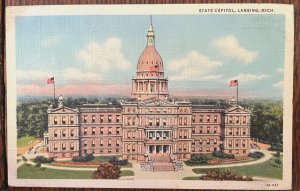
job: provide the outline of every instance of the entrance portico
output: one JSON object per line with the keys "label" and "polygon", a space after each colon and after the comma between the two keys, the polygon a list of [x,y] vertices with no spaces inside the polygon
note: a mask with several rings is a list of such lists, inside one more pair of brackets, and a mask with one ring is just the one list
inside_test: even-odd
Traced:
{"label": "entrance portico", "polygon": [[162,154],[166,153],[168,154],[172,153],[170,151],[170,145],[147,145],[146,148],[147,153],[152,154]]}

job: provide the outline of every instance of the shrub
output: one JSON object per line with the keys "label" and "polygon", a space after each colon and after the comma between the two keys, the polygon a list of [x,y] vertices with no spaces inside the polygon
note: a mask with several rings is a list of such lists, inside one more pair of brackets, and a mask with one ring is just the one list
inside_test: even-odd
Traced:
{"label": "shrub", "polygon": [[250,153],[249,152],[248,157],[255,158],[262,158],[264,155],[262,152],[256,151],[252,153]]}
{"label": "shrub", "polygon": [[35,166],[38,168],[42,167],[41,166],[41,163],[38,162],[38,164],[37,162]]}
{"label": "shrub", "polygon": [[208,161],[209,159],[210,158],[203,154],[192,154],[191,157],[192,158],[185,163],[190,164],[206,164]]}
{"label": "shrub", "polygon": [[23,156],[22,155],[22,160],[25,162],[29,160]]}
{"label": "shrub", "polygon": [[227,181],[251,181],[254,179],[250,176],[248,176],[244,177],[238,173],[230,171],[229,169],[225,170],[220,172],[210,171],[205,174],[207,175],[200,176],[200,179],[203,180],[208,180]]}
{"label": "shrub", "polygon": [[117,157],[114,157],[110,159],[109,162],[110,164],[117,165],[127,165],[128,164],[128,160],[127,159],[123,160],[118,160]]}
{"label": "shrub", "polygon": [[231,159],[235,158],[234,154],[221,152],[222,151],[215,151],[211,154],[215,157],[225,159]]}
{"label": "shrub", "polygon": [[274,160],[275,162],[278,166],[279,168],[282,163],[280,159],[278,158],[277,158]]}
{"label": "shrub", "polygon": [[37,156],[34,160],[35,163],[51,163],[55,160],[54,159],[53,157],[47,158],[43,156]]}
{"label": "shrub", "polygon": [[275,155],[273,156],[277,157],[280,157],[280,151],[277,151]]}
{"label": "shrub", "polygon": [[73,162],[87,162],[93,160],[94,158],[93,154],[85,154],[87,155],[74,157],[72,159]]}
{"label": "shrub", "polygon": [[100,163],[100,164],[96,171],[94,171],[91,177],[91,178],[96,179],[118,179],[120,177],[121,171],[119,166],[117,165],[112,164],[108,163]]}

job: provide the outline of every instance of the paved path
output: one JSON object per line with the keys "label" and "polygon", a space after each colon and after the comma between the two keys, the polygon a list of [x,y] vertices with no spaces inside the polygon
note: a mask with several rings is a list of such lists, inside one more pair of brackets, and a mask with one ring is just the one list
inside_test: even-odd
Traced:
{"label": "paved path", "polygon": [[[133,166],[132,168],[121,168],[121,170],[132,170],[135,174],[133,178],[133,176],[121,178],[124,179],[149,179],[150,176],[152,180],[153,179],[165,179],[166,177],[169,179],[173,179],[182,180],[184,177],[191,176],[199,177],[202,174],[195,174],[192,170],[192,169],[199,168],[203,169],[204,168],[216,168],[245,166],[257,164],[262,163],[268,160],[272,157],[272,153],[268,151],[259,150],[262,152],[266,155],[262,158],[254,161],[244,162],[232,164],[214,165],[192,166],[188,166],[183,163],[183,170],[173,171],[161,171],[157,172],[145,171],[141,170],[140,164],[135,161],[131,161],[131,162]],[[60,166],[55,166],[47,164],[41,164],[41,167],[43,167],[51,169],[61,170],[80,171],[95,171],[97,167],[91,168],[70,167]],[[30,164],[35,165],[35,163],[28,159],[27,163]],[[25,163],[21,160],[18,164],[18,167]],[[258,177],[256,178],[260,179],[262,178]]]}

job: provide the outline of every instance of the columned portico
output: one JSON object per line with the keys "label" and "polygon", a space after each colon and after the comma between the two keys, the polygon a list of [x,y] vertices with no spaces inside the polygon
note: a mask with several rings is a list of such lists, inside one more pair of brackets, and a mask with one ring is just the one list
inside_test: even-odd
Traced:
{"label": "columned portico", "polygon": [[171,150],[170,147],[172,146],[168,145],[147,145],[146,148],[146,152],[150,154],[171,154]]}

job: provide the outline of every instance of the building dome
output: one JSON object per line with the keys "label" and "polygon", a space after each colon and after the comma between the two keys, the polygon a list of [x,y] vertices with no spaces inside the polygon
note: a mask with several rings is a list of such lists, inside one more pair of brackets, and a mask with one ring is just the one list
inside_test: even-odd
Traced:
{"label": "building dome", "polygon": [[138,72],[142,72],[149,71],[157,65],[158,65],[158,68],[159,72],[163,72],[163,63],[162,59],[160,55],[155,48],[154,45],[147,45],[145,49],[141,55],[138,62],[137,66],[137,70]]}

